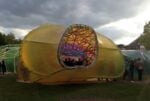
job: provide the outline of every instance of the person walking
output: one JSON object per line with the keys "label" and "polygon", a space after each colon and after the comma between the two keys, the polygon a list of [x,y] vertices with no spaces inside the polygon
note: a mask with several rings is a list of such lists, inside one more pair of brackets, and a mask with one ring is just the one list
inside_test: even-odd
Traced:
{"label": "person walking", "polygon": [[3,75],[4,75],[6,71],[6,67],[5,62],[3,59],[1,64],[2,68],[2,71]]}

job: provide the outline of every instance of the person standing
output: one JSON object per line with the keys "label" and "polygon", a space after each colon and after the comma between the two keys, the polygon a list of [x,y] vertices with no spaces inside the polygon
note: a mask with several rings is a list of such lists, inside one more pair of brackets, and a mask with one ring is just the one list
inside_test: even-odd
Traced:
{"label": "person standing", "polygon": [[0,75],[2,71],[2,64],[0,59]]}
{"label": "person standing", "polygon": [[1,67],[2,67],[2,71],[3,75],[4,75],[6,71],[6,67],[5,62],[6,61],[2,60]]}
{"label": "person standing", "polygon": [[138,58],[137,63],[138,76],[138,80],[141,81],[142,81],[143,76],[144,64],[142,60],[143,59]]}
{"label": "person standing", "polygon": [[129,68],[130,80],[133,81],[134,81],[134,68],[135,70],[134,64],[135,62],[136,61],[132,60],[131,59]]}
{"label": "person standing", "polygon": [[129,59],[125,58],[125,70],[123,76],[123,80],[130,79],[129,77],[130,77],[129,69],[130,63]]}

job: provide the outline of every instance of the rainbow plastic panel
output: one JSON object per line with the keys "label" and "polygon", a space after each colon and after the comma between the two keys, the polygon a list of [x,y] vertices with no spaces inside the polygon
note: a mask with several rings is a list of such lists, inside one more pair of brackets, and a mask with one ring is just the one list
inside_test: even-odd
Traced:
{"label": "rainbow plastic panel", "polygon": [[77,83],[88,82],[92,79],[105,78],[117,78],[121,76],[123,74],[124,70],[124,60],[122,55],[120,51],[117,47],[111,40],[100,34],[95,32],[94,29],[86,25],[79,24],[75,24],[68,27],[63,26],[59,25],[44,25],[37,28],[30,32],[24,39],[21,46],[20,55],[20,61],[19,61],[17,70],[18,76],[18,81],[27,82],[36,82],[44,84],[56,84]]}

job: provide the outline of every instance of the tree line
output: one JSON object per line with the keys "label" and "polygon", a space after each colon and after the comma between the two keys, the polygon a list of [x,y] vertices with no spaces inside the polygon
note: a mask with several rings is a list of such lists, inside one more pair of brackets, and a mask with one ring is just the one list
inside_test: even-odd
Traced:
{"label": "tree line", "polygon": [[143,33],[141,37],[140,38],[140,44],[144,45],[146,49],[150,50],[150,20],[149,22],[145,24]]}
{"label": "tree line", "polygon": [[12,44],[20,44],[22,40],[20,39],[16,39],[13,33],[10,33],[6,35],[6,34],[0,32],[0,47],[1,45]]}

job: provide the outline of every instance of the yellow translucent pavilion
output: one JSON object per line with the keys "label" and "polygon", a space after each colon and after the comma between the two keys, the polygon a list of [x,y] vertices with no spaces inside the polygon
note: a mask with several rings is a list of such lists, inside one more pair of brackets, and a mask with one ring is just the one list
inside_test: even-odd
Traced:
{"label": "yellow translucent pavilion", "polygon": [[75,24],[68,27],[60,25],[46,24],[48,25],[43,25],[31,31],[24,39],[21,46],[20,55],[20,60],[18,64],[18,70],[17,68],[18,77],[18,81],[27,82],[36,82],[44,84],[58,84],[73,83],[88,82],[92,79],[105,78],[117,78],[121,76],[123,74],[124,70],[124,60],[122,55],[119,49],[118,48],[112,41],[101,34],[94,31],[94,29],[89,26],[81,24]]}

